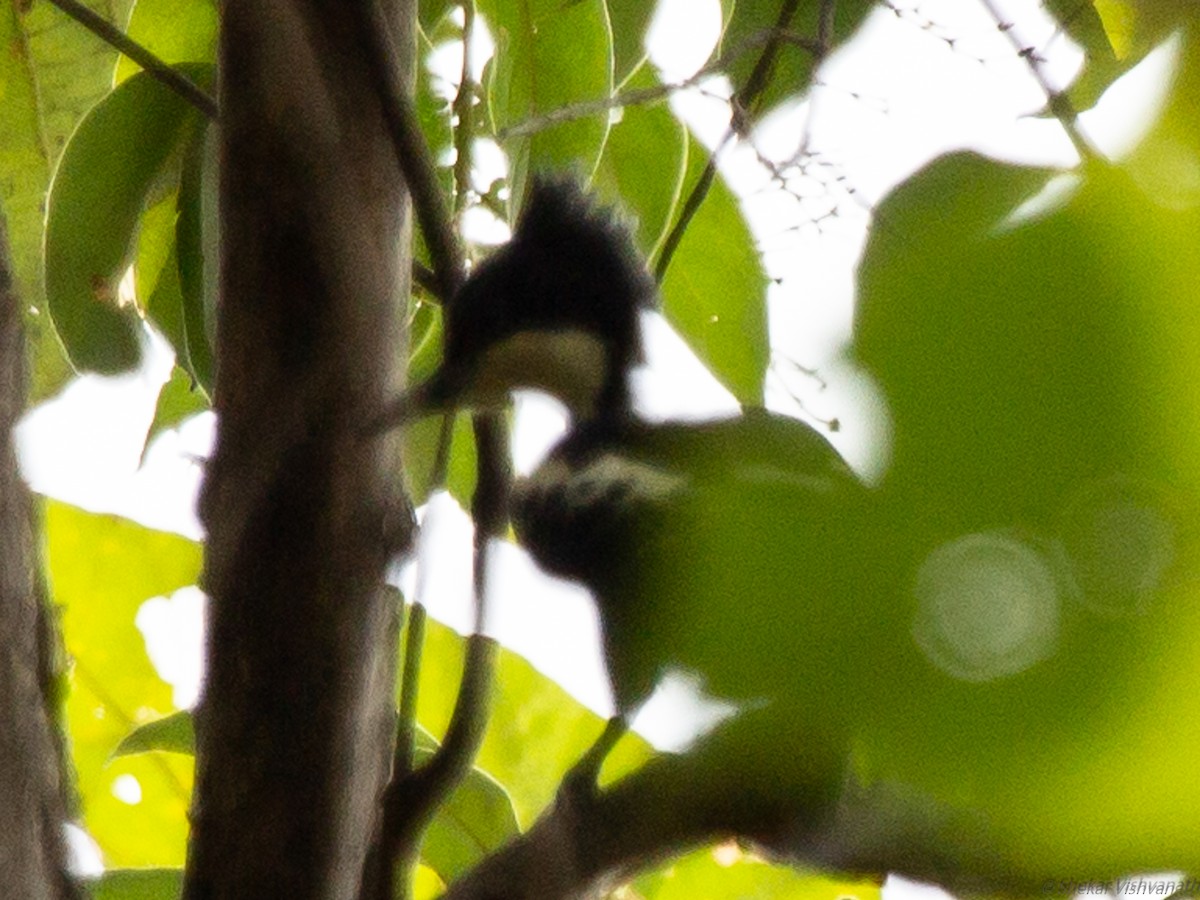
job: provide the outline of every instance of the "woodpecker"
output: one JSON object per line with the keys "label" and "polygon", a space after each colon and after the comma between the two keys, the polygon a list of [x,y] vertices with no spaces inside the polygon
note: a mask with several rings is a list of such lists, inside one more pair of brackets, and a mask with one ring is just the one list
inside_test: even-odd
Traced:
{"label": "woodpecker", "polygon": [[619,714],[633,713],[670,669],[696,675],[710,694],[758,704],[786,693],[789,706],[809,707],[831,696],[823,680],[829,668],[851,664],[835,651],[846,643],[832,639],[860,613],[850,594],[861,589],[863,561],[847,547],[862,547],[867,491],[823,435],[797,420],[753,408],[737,418],[701,423],[650,424],[636,417],[631,401],[630,373],[642,359],[639,313],[656,305],[656,289],[619,218],[595,206],[570,181],[536,179],[510,242],[481,264],[444,308],[444,358],[440,367],[383,416],[390,422],[431,410],[500,405],[514,388],[534,388],[557,396],[572,414],[569,432],[531,476],[515,485],[510,512],[517,538],[544,570],[585,584],[595,596],[601,621],[605,658]]}

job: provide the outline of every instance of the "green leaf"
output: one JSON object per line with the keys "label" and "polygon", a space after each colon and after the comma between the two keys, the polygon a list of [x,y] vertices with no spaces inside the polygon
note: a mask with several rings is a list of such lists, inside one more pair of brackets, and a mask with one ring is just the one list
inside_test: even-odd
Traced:
{"label": "green leaf", "polygon": [[[442,416],[427,416],[405,425],[403,435],[404,444],[405,472],[409,494],[417,505],[424,503],[433,488],[432,479],[442,428]],[[440,307],[417,300],[416,311],[410,322],[410,331],[414,344],[407,375],[409,385],[415,384],[431,375],[441,359],[442,339]],[[454,424],[446,487],[450,494],[467,509],[474,491],[476,462],[473,432],[468,416],[457,416]]]}
{"label": "green leaf", "polygon": [[119,869],[106,872],[98,878],[84,881],[92,900],[178,900],[182,890],[184,873],[183,868],[148,868],[144,869]]}
{"label": "green leaf", "polygon": [[[0,171],[5,175],[0,181],[0,216],[4,217],[16,288],[24,308],[41,310],[44,305],[40,262],[44,214],[43,206],[49,174],[49,148],[44,141],[39,103],[39,90],[34,71],[25,55],[16,51],[0,54],[0,85],[4,94],[0,106]],[[72,373],[48,317],[30,314],[25,321],[27,343],[32,349],[31,400],[39,400],[55,392]],[[23,19],[19,4],[8,4],[0,12],[0,46],[15,48],[24,46]]]}
{"label": "green leaf", "polygon": [[[737,0],[723,36],[720,48],[721,55],[733,55],[727,70],[736,90],[742,90],[748,83],[764,52],[763,38],[777,27],[782,0]],[[814,73],[813,53],[794,42],[780,41],[764,88],[752,108],[746,111],[756,118],[766,114],[783,102],[806,93],[811,85]],[[831,50],[848,40],[876,4],[870,0],[844,0],[835,5]],[[813,41],[819,38],[818,20],[825,3],[801,3],[787,31]]]}
{"label": "green leaf", "polygon": [[[520,823],[526,827],[553,801],[560,780],[602,732],[604,720],[584,707],[518,655],[501,648],[495,681],[497,687],[487,733],[475,764],[498,780],[508,793]],[[429,619],[427,627],[418,718],[431,733],[443,734],[452,712],[462,666],[464,639],[449,628]],[[635,734],[624,738],[607,760],[605,775],[612,778],[635,769],[653,754],[648,745]]]}
{"label": "green leaf", "polygon": [[161,388],[157,399],[154,417],[148,430],[142,450],[141,461],[144,462],[147,453],[155,438],[163,432],[177,426],[190,417],[211,408],[210,401],[204,392],[182,368],[174,366],[170,379]]}
{"label": "green leaf", "polygon": [[[215,62],[218,21],[217,4],[212,0],[137,0],[126,28],[127,35],[164,62],[171,64],[194,62],[210,63]],[[141,70],[139,66],[126,57],[121,56],[117,65],[115,81],[119,84]]]}
{"label": "green leaf", "polygon": [[137,225],[144,208],[155,199],[153,195],[196,115],[182,100],[146,75],[139,75],[120,86],[92,110],[77,129],[61,159],[51,185],[46,230],[44,265],[48,308],[68,354],[77,368],[114,373],[134,367],[140,358],[138,317],[135,310],[117,308],[117,285],[129,264]]}
{"label": "green leaf", "polygon": [[[601,198],[636,212],[636,241],[646,258],[652,258],[665,236],[677,207],[687,165],[688,133],[665,103],[626,106],[621,112],[621,118],[612,127],[593,181]],[[658,88],[660,83],[652,67],[647,62],[633,72],[622,88],[622,92]]]}
{"label": "green leaf", "polygon": [[864,730],[857,756],[863,781],[905,785],[930,806],[975,824],[956,852],[988,856],[1009,878],[1057,875],[1087,882],[1134,871],[1191,870],[1198,866],[1200,780],[1189,753],[1200,735],[1200,707],[1190,686],[1200,674],[1197,580],[1200,480],[1197,474],[1200,311],[1200,203],[1177,185],[1158,185],[1135,159],[1126,170],[1094,165],[1079,173],[1072,192],[1050,208],[1012,215],[1052,174],[959,154],[936,160],[883,202],[862,266],[855,350],[886,395],[893,426],[892,460],[878,499],[906,591],[897,609],[880,607],[878,670],[873,720]]}
{"label": "green leaf", "polygon": [[421,29],[427,33],[433,30],[447,13],[453,5],[452,0],[420,0],[418,7],[418,16]]}
{"label": "green leaf", "polygon": [[[83,115],[111,92],[113,71],[118,58],[116,51],[52,4],[26,4],[21,20],[27,51],[26,64],[36,79],[39,102],[38,110],[49,160],[54,163]],[[127,21],[134,0],[118,0],[118,2],[86,2],[87,7],[115,24]]]}
{"label": "green leaf", "polygon": [[606,0],[611,26],[615,74],[617,82],[623,82],[629,74],[642,65],[646,57],[645,42],[646,33],[655,11],[655,4],[639,0]]}
{"label": "green leaf", "polygon": [[[473,867],[519,832],[515,811],[507,793],[497,781],[478,768],[473,768],[438,811],[425,837],[421,850],[421,861],[435,872],[447,884]],[[433,754],[437,746],[419,746],[424,742],[418,741],[417,761],[424,764]]]}
{"label": "green leaf", "polygon": [[633,883],[637,893],[646,900],[687,900],[701,896],[708,900],[844,900],[880,900],[880,886],[873,882],[840,881],[826,876],[782,866],[776,866],[741,851],[734,844],[696,851],[671,861],[655,872],[640,877]]}
{"label": "green leaf", "polygon": [[174,348],[177,358],[184,355],[180,348],[186,349],[184,331],[181,288],[179,284],[175,240],[178,197],[172,194],[150,207],[143,215],[137,241],[134,269],[135,290],[149,320]]}
{"label": "green leaf", "polygon": [[446,40],[446,32],[461,44],[462,29],[447,19],[442,19],[442,26],[430,38],[424,30],[418,37],[421,62],[417,67],[416,109],[422,133],[429,148],[431,156],[438,168],[439,180],[446,195],[450,196],[453,190],[453,170],[451,150],[453,140],[451,103],[434,90],[435,82],[426,60],[431,51]]}
{"label": "green leaf", "polygon": [[[604,0],[578,0],[564,4],[561,0],[483,0],[478,7],[490,26],[496,45],[488,90],[493,127],[500,131],[578,102],[608,100],[613,89],[613,49]],[[584,177],[590,174],[602,150],[608,129],[608,114],[602,113],[543,128],[530,137],[510,137],[502,142],[512,164],[510,177],[514,197],[521,198],[526,174],[550,168],[577,168]]]}
{"label": "green leaf", "polygon": [[[30,302],[35,302],[39,293],[38,250],[42,218],[42,205],[49,169],[39,128],[37,87],[27,63],[18,52],[0,53],[0,85],[3,89],[3,101],[0,105],[0,170],[5,176],[0,182],[0,195],[17,280]],[[0,11],[0,45],[17,48],[23,40],[17,4],[9,4]]]}
{"label": "green leaf", "polygon": [[113,754],[114,757],[157,751],[194,755],[195,751],[195,738],[192,714],[188,711],[184,710],[147,723],[138,727],[120,742]]}
{"label": "green leaf", "polygon": [[414,872],[411,894],[413,900],[435,900],[446,892],[446,885],[429,866],[418,865]]}
{"label": "green leaf", "polygon": [[[174,713],[170,687],[155,674],[134,619],[143,602],[197,582],[202,562],[200,546],[177,536],[153,531],[112,516],[91,514],[53,501],[45,503],[45,529],[48,573],[54,601],[61,609],[64,644],[71,661],[67,715],[78,794],[85,827],[100,845],[109,864],[117,866],[183,865],[192,770],[191,760],[177,755],[151,754],[113,758],[113,751],[136,725]],[[132,805],[115,797],[113,787],[122,776],[133,776],[141,787],[141,801]]]}
{"label": "green leaf", "polygon": [[[762,405],[764,379],[769,357],[766,310],[767,277],[735,195],[718,175],[673,257],[662,286],[665,316],[713,373],[744,405]],[[689,153],[685,197],[706,165],[707,152]]]}
{"label": "green leaf", "polygon": [[219,225],[217,210],[217,129],[205,127],[197,133],[189,145],[183,166],[178,197],[178,215],[176,221],[176,255],[182,306],[182,320],[185,343],[181,356],[186,369],[208,394],[212,392],[214,373],[213,353],[218,285]]}
{"label": "green leaf", "polygon": [[1084,50],[1084,65],[1070,87],[1069,96],[1076,110],[1089,109],[1101,94],[1122,72],[1125,68],[1118,59],[1103,21],[1091,0],[1047,0],[1044,7],[1056,19],[1064,32]]}
{"label": "green leaf", "polygon": [[1063,29],[1084,51],[1083,67],[1066,93],[1077,111],[1089,109],[1114,82],[1144,59],[1147,54],[1175,32],[1195,27],[1200,13],[1195,4],[1184,0],[1047,0],[1046,7]]}

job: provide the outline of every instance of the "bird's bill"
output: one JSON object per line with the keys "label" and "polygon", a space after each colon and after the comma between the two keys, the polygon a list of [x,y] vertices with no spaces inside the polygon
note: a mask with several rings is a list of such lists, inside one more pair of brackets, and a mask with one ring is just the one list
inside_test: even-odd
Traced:
{"label": "bird's bill", "polygon": [[372,422],[366,431],[371,435],[377,435],[405,425],[423,417],[450,411],[457,406],[461,393],[461,379],[454,376],[443,367],[438,369],[428,378],[412,386],[397,398],[386,405],[384,409]]}

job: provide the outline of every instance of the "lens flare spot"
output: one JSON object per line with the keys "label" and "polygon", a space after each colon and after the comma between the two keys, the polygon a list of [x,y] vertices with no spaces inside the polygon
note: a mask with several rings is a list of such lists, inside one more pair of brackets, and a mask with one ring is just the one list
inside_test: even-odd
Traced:
{"label": "lens flare spot", "polygon": [[913,627],[913,638],[927,658],[946,673],[966,681],[981,682],[1016,674],[1053,654],[1058,637],[1060,614],[1059,597],[1053,571],[1041,552],[1026,542],[1003,532],[969,534],[938,546],[925,559],[917,573],[915,592],[918,608]]}
{"label": "lens flare spot", "polygon": [[1123,477],[1116,477],[1088,484],[1068,502],[1061,520],[1059,546],[1072,580],[1073,594],[1085,608],[1104,615],[1119,616],[1140,614],[1146,611],[1176,558],[1176,529],[1167,493],[1151,482]]}

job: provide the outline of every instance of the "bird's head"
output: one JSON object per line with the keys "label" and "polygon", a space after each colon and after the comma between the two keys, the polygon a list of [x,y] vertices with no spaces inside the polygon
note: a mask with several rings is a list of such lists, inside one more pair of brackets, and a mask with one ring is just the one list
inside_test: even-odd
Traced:
{"label": "bird's head", "polygon": [[512,390],[526,388],[544,391],[565,402],[577,422],[626,413],[629,403],[628,372],[641,358],[639,311],[654,304],[655,288],[626,228],[609,211],[598,208],[571,181],[537,179],[510,241],[479,265],[444,309],[444,358],[435,374],[406,393],[401,419],[452,408],[489,408],[503,404]]}

